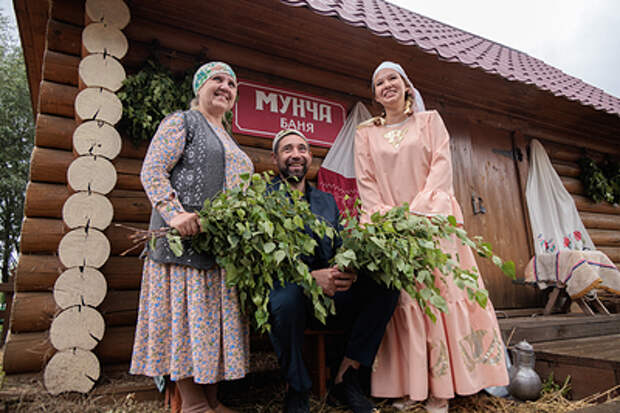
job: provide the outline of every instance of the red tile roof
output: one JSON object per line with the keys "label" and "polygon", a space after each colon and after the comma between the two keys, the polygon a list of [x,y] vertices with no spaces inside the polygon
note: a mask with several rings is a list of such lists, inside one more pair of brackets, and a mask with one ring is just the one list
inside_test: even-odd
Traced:
{"label": "red tile roof", "polygon": [[620,115],[620,99],[611,95],[527,54],[407,10],[382,0],[280,0],[286,4],[292,6],[306,6],[318,14],[337,17],[354,26],[365,27],[378,36],[390,36],[402,44],[415,45],[427,52],[436,54],[449,61],[455,61],[471,67],[478,68],[490,73],[497,74],[509,80],[532,84],[541,89],[612,114]]}

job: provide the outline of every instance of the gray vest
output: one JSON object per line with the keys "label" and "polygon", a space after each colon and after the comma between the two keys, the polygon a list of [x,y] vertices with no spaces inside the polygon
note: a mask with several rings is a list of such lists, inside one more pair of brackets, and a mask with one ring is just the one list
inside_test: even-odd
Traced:
{"label": "gray vest", "polygon": [[[187,212],[195,212],[201,210],[205,200],[212,198],[221,191],[225,189],[225,149],[219,138],[201,113],[195,110],[184,111],[184,128],[186,132],[185,146],[181,157],[170,173],[170,182],[177,194],[182,205]],[[202,270],[206,270],[212,267],[215,263],[214,257],[205,253],[200,253],[191,248],[191,239],[183,240],[183,255],[177,258],[170,249],[165,238],[161,238],[156,241],[155,249],[151,250],[147,245],[148,254],[149,258],[158,263],[167,263],[190,266]],[[168,226],[154,207],[152,210],[149,229],[157,229]]]}

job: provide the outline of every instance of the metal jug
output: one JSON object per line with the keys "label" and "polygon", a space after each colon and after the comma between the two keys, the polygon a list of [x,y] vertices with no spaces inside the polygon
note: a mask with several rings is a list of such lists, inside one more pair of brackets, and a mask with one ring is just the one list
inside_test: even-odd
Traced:
{"label": "metal jug", "polygon": [[542,386],[541,379],[534,369],[535,361],[535,357],[533,347],[526,341],[524,340],[519,343],[511,350],[513,355],[513,365],[509,372],[510,382],[508,388],[509,393],[514,397],[521,400],[535,400],[539,397]]}

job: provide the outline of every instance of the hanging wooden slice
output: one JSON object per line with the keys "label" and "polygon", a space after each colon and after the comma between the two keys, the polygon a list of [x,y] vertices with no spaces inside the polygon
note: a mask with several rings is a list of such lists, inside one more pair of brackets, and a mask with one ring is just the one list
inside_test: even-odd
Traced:
{"label": "hanging wooden slice", "polygon": [[102,157],[92,156],[82,156],[73,160],[67,171],[67,182],[74,191],[82,191],[97,192],[101,194],[108,194],[114,187],[117,180],[117,174],[114,165],[108,160]]}
{"label": "hanging wooden slice", "polygon": [[75,99],[74,105],[76,114],[79,119],[83,121],[88,120],[102,120],[114,125],[122,118],[122,104],[118,97],[113,93],[103,88],[97,87],[89,87],[80,91]]}
{"label": "hanging wooden slice", "polygon": [[105,323],[102,315],[94,308],[87,306],[78,305],[66,309],[60,312],[53,320],[50,329],[50,340],[52,345],[59,350],[64,350],[76,347],[87,350],[93,349],[101,340],[105,331]]}
{"label": "hanging wooden slice", "polygon": [[90,391],[100,376],[100,364],[96,356],[90,351],[75,348],[55,353],[46,366],[44,374],[44,383],[47,390],[53,395],[57,395],[64,392],[74,391],[82,393],[86,393]]}
{"label": "hanging wooden slice", "polygon": [[89,228],[87,232],[85,228],[79,228],[71,231],[64,235],[59,244],[58,249],[59,259],[66,268],[85,266],[100,268],[109,258],[111,249],[109,240],[102,232],[93,228]]}
{"label": "hanging wooden slice", "polygon": [[118,60],[111,56],[97,53],[98,54],[92,54],[82,59],[79,65],[79,75],[83,83],[88,87],[102,87],[114,92],[118,91],[122,87],[122,83],[126,77],[126,71]]}
{"label": "hanging wooden slice", "polygon": [[80,155],[100,155],[112,160],[117,157],[121,150],[122,143],[121,136],[115,128],[106,122],[99,120],[92,120],[81,123],[75,130],[73,134],[73,145],[76,152]]}
{"label": "hanging wooden slice", "polygon": [[92,23],[85,27],[82,33],[82,43],[84,47],[89,54],[98,53],[102,53],[114,56],[119,60],[123,58],[127,52],[128,48],[128,42],[126,36],[122,33],[120,29],[103,23]]}
{"label": "hanging wooden slice", "polygon": [[62,309],[78,305],[86,305],[96,307],[100,305],[106,296],[107,290],[107,283],[105,278],[99,270],[89,267],[74,267],[63,272],[56,281],[54,286],[53,293],[56,304]]}
{"label": "hanging wooden slice", "polygon": [[81,227],[91,227],[104,230],[110,225],[113,217],[113,207],[111,202],[106,196],[93,192],[80,191],[72,195],[65,201],[62,211],[63,222],[71,229]]}
{"label": "hanging wooden slice", "polygon": [[113,27],[120,29],[126,27],[130,20],[130,12],[128,7],[123,0],[87,0],[85,6],[86,15],[94,22],[101,22]]}

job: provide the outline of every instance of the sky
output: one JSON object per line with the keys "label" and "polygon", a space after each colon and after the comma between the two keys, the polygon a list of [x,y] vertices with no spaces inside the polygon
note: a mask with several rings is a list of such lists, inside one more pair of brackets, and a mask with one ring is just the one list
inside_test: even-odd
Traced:
{"label": "sky", "polygon": [[388,0],[393,3],[422,15],[523,52],[603,90],[610,94],[620,98],[620,0],[457,0]]}
{"label": "sky", "polygon": [[[600,88],[620,99],[620,0],[415,0],[388,0],[391,2],[420,14],[526,53],[590,84]],[[0,7],[3,15],[10,14],[14,22],[12,0],[0,0]]]}

